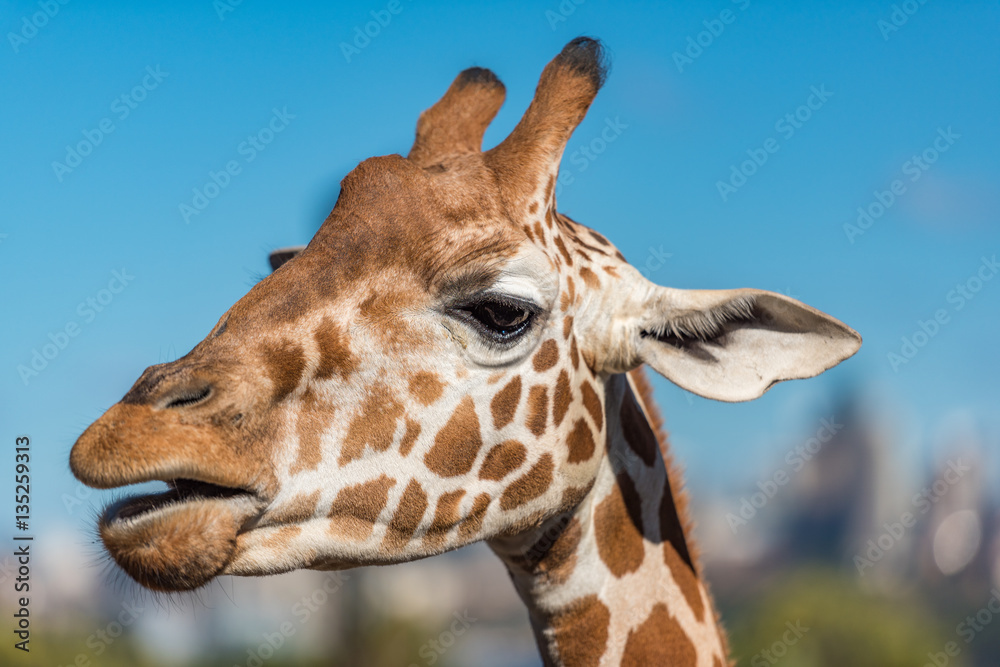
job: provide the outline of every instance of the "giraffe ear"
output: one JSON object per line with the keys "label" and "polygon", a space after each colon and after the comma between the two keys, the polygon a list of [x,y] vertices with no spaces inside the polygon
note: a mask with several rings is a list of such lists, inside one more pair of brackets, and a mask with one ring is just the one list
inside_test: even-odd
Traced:
{"label": "giraffe ear", "polygon": [[859,334],[838,320],[794,299],[776,293],[751,289],[723,290],[683,290],[652,286],[651,293],[640,313],[628,326],[634,364],[645,362],[680,387],[704,397],[725,401],[744,401],[757,398],[779,381],[813,377],[852,356],[862,344]]}
{"label": "giraffe ear", "polygon": [[288,261],[292,259],[304,250],[306,246],[290,246],[272,251],[269,255],[269,261],[272,272],[275,271]]}

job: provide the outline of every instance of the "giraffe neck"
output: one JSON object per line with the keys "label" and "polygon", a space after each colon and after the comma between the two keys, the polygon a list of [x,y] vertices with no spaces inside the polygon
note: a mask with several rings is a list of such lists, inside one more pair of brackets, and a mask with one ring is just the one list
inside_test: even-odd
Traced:
{"label": "giraffe neck", "polygon": [[701,580],[698,565],[686,534],[686,517],[677,477],[670,473],[658,440],[658,418],[640,371],[611,377],[606,384],[607,446],[593,488],[575,508],[546,522],[542,529],[490,541],[490,545],[507,566],[518,592],[527,605],[534,633],[547,665],[683,665],[719,667],[727,663],[727,648],[706,584]]}

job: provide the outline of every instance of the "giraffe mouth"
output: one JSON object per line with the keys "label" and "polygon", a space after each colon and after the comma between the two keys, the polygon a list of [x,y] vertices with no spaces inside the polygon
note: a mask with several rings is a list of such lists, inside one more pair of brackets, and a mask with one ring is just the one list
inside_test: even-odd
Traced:
{"label": "giraffe mouth", "polygon": [[238,535],[260,514],[265,503],[252,491],[184,478],[167,480],[168,488],[164,493],[132,496],[107,506],[98,523],[100,536],[109,554],[122,569],[140,584],[154,590],[167,591],[191,590],[204,585],[221,573],[236,552]]}

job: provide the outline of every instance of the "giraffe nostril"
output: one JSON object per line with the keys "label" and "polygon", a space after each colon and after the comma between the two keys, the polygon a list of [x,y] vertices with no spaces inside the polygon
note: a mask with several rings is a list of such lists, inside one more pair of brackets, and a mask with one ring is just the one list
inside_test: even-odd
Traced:
{"label": "giraffe nostril", "polygon": [[201,387],[185,388],[180,390],[170,396],[163,406],[164,409],[179,408],[188,407],[202,402],[208,398],[212,392],[212,385],[205,385]]}

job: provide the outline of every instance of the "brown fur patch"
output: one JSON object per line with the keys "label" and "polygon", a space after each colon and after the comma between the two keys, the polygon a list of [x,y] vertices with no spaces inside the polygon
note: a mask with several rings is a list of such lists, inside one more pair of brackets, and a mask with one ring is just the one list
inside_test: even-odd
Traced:
{"label": "brown fur patch", "polygon": [[295,525],[285,525],[276,530],[261,541],[261,548],[269,550],[282,550],[287,548],[292,540],[300,534],[302,530],[301,526]]}
{"label": "brown fur patch", "polygon": [[572,266],[573,262],[572,258],[565,245],[565,244],[560,236],[556,235],[554,240],[557,247],[563,258],[568,265]]}
{"label": "brown fur patch", "polygon": [[630,478],[624,472],[617,476],[617,483],[607,497],[601,501],[594,513],[595,536],[600,557],[613,575],[620,578],[626,574],[638,570],[644,559],[644,543],[641,513],[634,516],[634,507],[638,495]]}
{"label": "brown fur patch", "polygon": [[404,412],[404,408],[387,387],[378,383],[369,390],[359,411],[352,419],[345,437],[338,463],[342,466],[362,456],[367,445],[376,451],[385,451],[392,443],[395,434],[397,422]]}
{"label": "brown fur patch", "polygon": [[559,535],[537,566],[537,570],[551,583],[557,585],[564,584],[571,576],[577,561],[576,553],[582,536],[582,528],[579,520],[574,516]]}
{"label": "brown fur patch", "polygon": [[555,426],[559,426],[568,411],[572,398],[569,376],[566,370],[562,370],[559,375],[557,381],[553,399],[553,420]]}
{"label": "brown fur patch", "polygon": [[409,381],[409,391],[419,402],[425,406],[429,406],[438,400],[441,396],[445,386],[434,372],[422,371],[413,375]]}
{"label": "brown fur patch", "polygon": [[581,389],[584,405],[593,420],[599,432],[603,427],[603,407],[602,402],[592,384],[588,381],[584,380],[581,384]]}
{"label": "brown fur patch", "polygon": [[664,561],[670,570],[674,580],[679,587],[697,619],[704,622],[705,608],[697,581],[690,565],[683,561],[669,541],[663,544]]}
{"label": "brown fur patch", "polygon": [[589,460],[594,453],[595,445],[593,434],[590,427],[584,419],[580,418],[575,423],[573,428],[567,438],[567,445],[569,450],[568,463],[574,463]]}
{"label": "brown fur patch", "polygon": [[550,621],[556,651],[562,664],[575,667],[596,667],[605,651],[609,634],[610,610],[594,595],[589,595],[572,602]]}
{"label": "brown fur patch", "polygon": [[563,322],[563,333],[564,339],[568,339],[572,331],[573,327],[574,320],[573,316],[565,316]]}
{"label": "brown fur patch", "polygon": [[458,490],[442,494],[438,500],[433,521],[423,539],[426,546],[434,551],[441,548],[449,530],[459,522],[459,509],[460,503],[466,492],[465,490]]}
{"label": "brown fur patch", "polygon": [[264,519],[265,524],[290,524],[303,522],[314,516],[320,496],[320,490],[318,489],[310,493],[301,493],[295,496],[291,501],[280,506],[275,510],[267,514]]}
{"label": "brown fur patch", "polygon": [[329,530],[336,536],[356,541],[364,540],[369,536],[377,519],[387,503],[389,489],[396,485],[396,481],[383,474],[376,479],[342,489],[333,502],[328,516],[332,519]]}
{"label": "brown fur patch", "polygon": [[332,422],[336,411],[334,406],[320,402],[314,390],[310,389],[303,394],[301,406],[297,413],[296,432],[298,443],[297,459],[292,463],[289,469],[289,475],[294,475],[303,470],[315,470],[319,465],[322,459],[321,438],[323,434]]}
{"label": "brown fur patch", "polygon": [[579,271],[579,275],[589,288],[596,289],[600,287],[600,280],[596,274],[587,267],[581,267]]}
{"label": "brown fur patch", "polygon": [[530,431],[537,436],[541,436],[545,432],[547,424],[548,404],[548,394],[546,386],[536,385],[531,388],[529,392],[528,403],[528,412],[526,424]]}
{"label": "brown fur patch", "polygon": [[264,343],[264,351],[263,360],[267,374],[273,385],[271,401],[276,402],[281,401],[297,389],[306,367],[306,358],[301,347],[287,341]]}
{"label": "brown fur patch", "polygon": [[479,420],[476,414],[474,403],[471,397],[465,396],[449,420],[436,435],[434,444],[424,457],[425,464],[433,472],[445,478],[467,473],[471,470],[482,444]]}
{"label": "brown fur patch", "polygon": [[413,534],[423,517],[428,506],[428,496],[420,484],[416,479],[412,479],[405,489],[396,512],[388,524],[388,528],[382,543],[382,547],[389,552],[397,552],[403,550],[412,538]]}
{"label": "brown fur patch", "polygon": [[533,366],[536,372],[544,372],[554,367],[558,360],[558,346],[554,339],[547,339],[539,348],[533,358]]}
{"label": "brown fur patch", "polygon": [[573,336],[571,340],[570,353],[570,359],[575,371],[579,368],[579,355],[575,336]]}
{"label": "brown fur patch", "polygon": [[408,456],[421,432],[421,424],[407,417],[405,420],[406,428],[400,444],[400,455],[404,457]]}
{"label": "brown fur patch", "polygon": [[510,510],[520,506],[542,495],[552,483],[554,466],[552,456],[546,452],[531,469],[512,483],[501,496],[500,505],[503,510]]}
{"label": "brown fur patch", "polygon": [[483,520],[491,500],[491,496],[486,493],[481,493],[475,499],[469,514],[463,519],[459,527],[459,532],[460,538],[464,541],[468,541],[478,536],[482,526]]}
{"label": "brown fur patch", "polygon": [[491,402],[491,411],[495,428],[500,429],[513,421],[519,402],[522,389],[522,382],[520,376],[516,376],[502,389],[496,394]]}
{"label": "brown fur patch", "polygon": [[315,374],[316,379],[327,379],[335,375],[348,376],[358,368],[358,362],[351,352],[349,344],[349,338],[344,328],[329,318],[324,318],[315,333],[315,337],[319,348],[320,358]]}
{"label": "brown fur patch", "polygon": [[616,278],[620,277],[615,267],[609,266],[602,266],[603,270],[608,274]]}
{"label": "brown fur patch", "polygon": [[629,632],[621,664],[623,666],[645,667],[649,665],[667,665],[679,667],[694,667],[697,663],[697,653],[692,642],[663,603],[658,603],[653,608],[648,618],[640,625]]}
{"label": "brown fur patch", "polygon": [[527,450],[523,444],[517,441],[509,440],[493,447],[486,456],[479,473],[479,478],[486,480],[500,480],[520,467],[526,459]]}
{"label": "brown fur patch", "polygon": [[655,436],[633,394],[629,391],[623,397],[620,412],[621,423],[625,440],[628,445],[647,466],[652,466],[656,461],[657,444]]}

